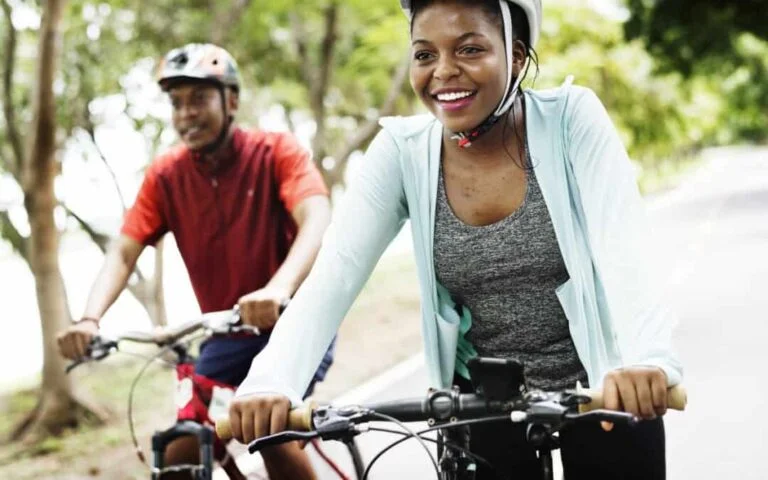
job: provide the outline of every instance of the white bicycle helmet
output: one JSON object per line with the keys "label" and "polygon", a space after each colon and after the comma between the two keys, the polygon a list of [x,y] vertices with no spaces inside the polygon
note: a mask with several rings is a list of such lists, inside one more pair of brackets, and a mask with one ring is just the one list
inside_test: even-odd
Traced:
{"label": "white bicycle helmet", "polygon": [[[535,47],[540,36],[542,20],[542,4],[541,0],[499,0],[502,4],[506,2],[517,5],[522,8],[526,15],[528,20],[530,36],[529,42],[531,47]],[[412,0],[400,0],[401,7],[409,19],[411,16],[411,10]]]}
{"label": "white bicycle helmet", "polygon": [[[471,142],[489,130],[513,105],[516,93],[522,80],[522,75],[514,79],[511,66],[513,62],[513,29],[509,4],[517,5],[523,10],[527,18],[530,36],[529,40],[529,48],[534,48],[540,36],[542,20],[542,5],[541,0],[498,0],[502,15],[505,47],[508,69],[505,93],[495,111],[479,125],[471,130],[464,132],[456,132],[452,138],[456,139],[461,147],[471,147]],[[413,0],[400,0],[401,7],[408,18],[412,20],[412,14],[411,9]],[[527,67],[527,59],[522,71]]]}

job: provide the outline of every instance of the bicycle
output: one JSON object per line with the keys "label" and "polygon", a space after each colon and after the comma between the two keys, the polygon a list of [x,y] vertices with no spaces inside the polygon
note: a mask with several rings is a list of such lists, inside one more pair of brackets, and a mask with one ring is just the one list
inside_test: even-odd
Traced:
{"label": "bicycle", "polygon": [[[153,362],[170,353],[174,360],[167,360],[176,370],[178,379],[177,392],[185,398],[191,394],[192,390],[199,387],[194,372],[195,357],[190,354],[190,345],[193,341],[210,335],[261,334],[258,328],[242,324],[240,320],[239,309],[236,305],[232,310],[207,313],[198,318],[178,326],[160,329],[153,332],[126,332],[116,338],[94,337],[89,345],[88,354],[67,366],[66,373],[85,363],[102,360],[119,350],[119,345],[124,342],[156,345],[160,349],[139,371],[132,383],[129,395],[128,408],[129,426],[134,447],[140,460],[146,464],[146,459],[136,437],[132,417],[133,394],[139,379]],[[193,420],[177,420],[176,424],[165,430],[155,432],[152,437],[152,463],[150,470],[152,480],[159,480],[164,473],[187,472],[197,480],[212,480],[214,468],[214,430],[212,426]],[[170,443],[180,437],[189,435],[197,437],[199,442],[200,464],[191,464],[164,466],[164,451]],[[355,440],[350,440],[346,445],[353,464],[355,479],[361,478],[365,466]],[[322,460],[326,462],[343,480],[351,480],[322,450],[314,441],[313,446]],[[217,402],[216,407],[220,411],[226,411],[227,403],[211,398],[207,402]],[[199,330],[206,331],[203,335],[192,337]],[[242,475],[235,464],[234,469]],[[213,410],[214,405],[205,405]]]}
{"label": "bicycle", "polygon": [[[288,430],[257,439],[248,445],[248,451],[253,453],[263,448],[294,440],[311,440],[316,438],[345,441],[367,431],[379,431],[403,436],[380,451],[367,466],[361,478],[366,480],[375,462],[391,449],[408,439],[417,438],[432,460],[438,480],[474,480],[477,462],[489,463],[469,451],[469,425],[484,422],[504,420],[527,424],[526,438],[537,451],[542,479],[553,480],[552,451],[559,447],[558,432],[572,423],[584,421],[604,421],[633,424],[640,420],[628,413],[602,409],[602,395],[600,391],[580,389],[560,391],[527,390],[524,383],[522,365],[514,360],[505,359],[475,358],[468,363],[476,393],[460,393],[457,387],[441,390],[432,389],[423,397],[369,404],[338,407],[308,403],[294,409],[289,413]],[[687,393],[681,385],[668,390],[668,405],[670,409],[684,410],[687,402]],[[216,430],[221,438],[231,438],[232,434],[227,418],[216,420]],[[403,431],[367,426],[372,421],[386,421],[398,424]],[[427,422],[428,428],[415,432],[408,428],[404,422]],[[425,441],[437,443],[437,461],[430,453]],[[437,439],[423,437],[429,432],[437,432]]]}

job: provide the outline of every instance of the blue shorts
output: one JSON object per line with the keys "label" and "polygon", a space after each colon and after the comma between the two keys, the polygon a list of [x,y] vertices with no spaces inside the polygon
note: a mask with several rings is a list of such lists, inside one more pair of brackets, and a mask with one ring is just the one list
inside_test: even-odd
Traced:
{"label": "blue shorts", "polygon": [[[214,336],[203,343],[195,367],[195,373],[216,381],[236,387],[245,379],[255,356],[267,345],[270,337],[268,333],[257,336],[252,335],[234,336]],[[333,362],[336,338],[334,338],[324,356],[304,396],[305,398],[312,393],[316,382],[322,381]]]}

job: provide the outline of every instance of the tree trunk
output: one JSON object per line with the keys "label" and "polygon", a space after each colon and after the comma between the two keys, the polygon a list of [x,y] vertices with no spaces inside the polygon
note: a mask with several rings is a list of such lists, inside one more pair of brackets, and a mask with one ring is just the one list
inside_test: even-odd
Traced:
{"label": "tree trunk", "polygon": [[63,428],[76,425],[85,413],[95,414],[98,419],[105,418],[106,412],[80,401],[75,394],[71,378],[64,373],[65,361],[59,354],[55,336],[71,322],[63,281],[58,263],[59,234],[54,219],[54,212],[57,202],[54,191],[54,181],[57,174],[55,131],[55,102],[53,86],[60,48],[60,34],[59,27],[65,0],[47,0],[44,5],[40,30],[37,85],[34,92],[33,119],[29,129],[30,135],[23,173],[24,201],[30,224],[30,236],[28,245],[29,264],[35,279],[38,304],[42,327],[44,362],[39,403],[33,412],[17,428],[14,437],[30,441],[42,440],[46,435],[59,433]]}

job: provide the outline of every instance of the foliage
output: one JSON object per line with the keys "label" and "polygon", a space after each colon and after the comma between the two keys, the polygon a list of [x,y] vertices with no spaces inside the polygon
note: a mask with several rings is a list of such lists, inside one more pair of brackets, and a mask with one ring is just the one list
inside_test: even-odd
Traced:
{"label": "foliage", "polygon": [[722,96],[723,107],[716,121],[720,126],[717,136],[718,142],[764,141],[768,135],[768,69],[765,62],[768,55],[768,3],[763,0],[742,0],[729,2],[717,0],[628,0],[630,16],[624,27],[627,38],[640,40],[652,55],[657,58],[659,70],[680,72],[684,77],[707,76],[712,84],[712,91]]}

